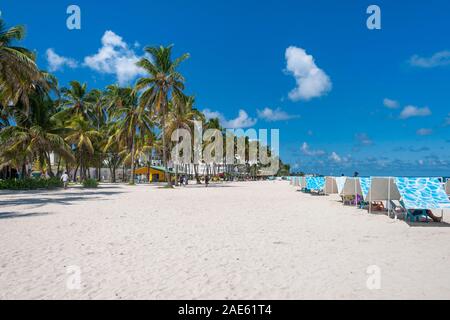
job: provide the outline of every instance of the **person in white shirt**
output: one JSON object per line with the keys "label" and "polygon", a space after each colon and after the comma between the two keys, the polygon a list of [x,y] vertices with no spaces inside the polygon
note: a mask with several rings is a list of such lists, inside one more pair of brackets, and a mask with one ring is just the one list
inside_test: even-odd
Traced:
{"label": "person in white shirt", "polygon": [[64,173],[61,177],[61,181],[63,181],[64,189],[67,189],[69,178],[68,174],[66,173],[68,172],[64,172]]}

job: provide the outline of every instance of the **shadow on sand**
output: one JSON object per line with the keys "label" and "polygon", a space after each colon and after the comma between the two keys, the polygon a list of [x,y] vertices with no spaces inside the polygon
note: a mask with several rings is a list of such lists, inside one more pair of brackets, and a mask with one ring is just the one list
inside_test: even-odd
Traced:
{"label": "shadow on sand", "polygon": [[5,219],[25,218],[30,217],[36,217],[49,215],[51,213],[28,213],[10,212],[0,212],[0,220]]}
{"label": "shadow on sand", "polygon": [[77,192],[68,190],[69,191],[57,191],[53,192],[45,191],[34,191],[15,193],[9,191],[8,195],[15,195],[15,198],[6,199],[0,201],[0,219],[16,218],[38,216],[48,215],[48,213],[33,213],[11,212],[7,211],[3,212],[2,208],[13,207],[20,208],[20,206],[25,206],[24,210],[30,210],[53,204],[69,206],[81,201],[100,201],[98,200],[106,201],[111,200],[106,197],[124,193],[120,191],[103,191],[103,186],[101,189],[83,190]]}

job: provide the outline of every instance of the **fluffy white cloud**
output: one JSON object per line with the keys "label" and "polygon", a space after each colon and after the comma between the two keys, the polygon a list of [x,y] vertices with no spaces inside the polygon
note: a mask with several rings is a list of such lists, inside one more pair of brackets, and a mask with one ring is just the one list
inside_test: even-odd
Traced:
{"label": "fluffy white cloud", "polygon": [[304,155],[309,156],[323,156],[327,153],[323,150],[312,150],[308,144],[309,143],[304,142],[301,147],[301,150]]}
{"label": "fluffy white cloud", "polygon": [[391,109],[395,109],[399,107],[399,105],[398,101],[393,100],[391,99],[385,98],[383,102],[384,106]]}
{"label": "fluffy white cloud", "polygon": [[423,117],[428,116],[432,114],[431,110],[427,107],[420,108],[415,106],[409,105],[404,108],[401,113],[400,116],[401,119],[407,119],[413,117]]}
{"label": "fluffy white cloud", "polygon": [[307,100],[321,96],[329,92],[332,88],[332,84],[328,75],[321,69],[317,66],[312,55],[308,55],[304,49],[293,46],[286,49],[285,56],[287,64],[286,71],[293,75],[298,86],[289,93],[289,97],[292,101]]}
{"label": "fluffy white cloud", "polygon": [[123,38],[111,31],[106,31],[101,40],[102,46],[95,55],[85,57],[84,64],[88,67],[98,72],[115,75],[119,84],[122,85],[126,84],[140,75],[145,75],[145,71],[136,65],[136,64],[140,59],[132,49],[130,49],[126,42],[124,42]]}
{"label": "fluffy white cloud", "polygon": [[417,135],[421,136],[425,136],[430,135],[434,132],[432,131],[434,130],[426,128],[422,128],[416,131]]}
{"label": "fluffy white cloud", "polygon": [[77,61],[73,59],[58,55],[52,48],[50,48],[46,50],[46,56],[48,63],[49,71],[52,72],[58,71],[62,69],[66,66],[70,68],[76,68],[78,65]]}
{"label": "fluffy white cloud", "polygon": [[279,108],[275,109],[267,108],[262,109],[264,110],[257,110],[258,117],[269,122],[283,121],[292,119],[297,118],[299,118],[299,115],[291,115],[284,111]]}
{"label": "fluffy white cloud", "polygon": [[231,129],[235,129],[252,127],[257,123],[257,119],[251,118],[245,110],[241,109],[238,114],[236,118],[228,120],[222,113],[215,111],[211,111],[210,109],[206,109],[202,111],[207,119],[218,118],[221,124],[224,128]]}
{"label": "fluffy white cloud", "polygon": [[441,51],[434,54],[430,57],[421,57],[417,55],[414,55],[409,61],[409,62],[412,66],[424,68],[430,68],[442,66],[450,65],[450,51]]}

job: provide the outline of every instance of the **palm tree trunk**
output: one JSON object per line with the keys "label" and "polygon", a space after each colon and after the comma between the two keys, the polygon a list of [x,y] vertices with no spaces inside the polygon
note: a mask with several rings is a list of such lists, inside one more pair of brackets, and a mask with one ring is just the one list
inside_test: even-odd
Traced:
{"label": "palm tree trunk", "polygon": [[172,183],[168,169],[168,163],[166,146],[165,131],[166,117],[165,110],[163,113],[161,127],[162,125],[162,141],[163,157],[163,161],[165,172],[165,177],[167,184],[168,187],[172,187]]}
{"label": "palm tree trunk", "polygon": [[45,153],[45,158],[47,165],[47,171],[50,177],[53,178],[54,176],[54,174],[51,167],[51,162],[50,157],[48,153]]}
{"label": "palm tree trunk", "polygon": [[57,176],[60,176],[61,172],[60,173],[61,167],[61,159],[63,158],[59,157],[58,161],[57,172]]}
{"label": "palm tree trunk", "polygon": [[198,164],[194,164],[194,171],[195,177],[197,184],[201,184],[200,178],[198,172]]}
{"label": "palm tree trunk", "polygon": [[130,184],[133,185],[135,184],[135,146],[135,137],[133,132],[131,140],[131,171],[130,180]]}

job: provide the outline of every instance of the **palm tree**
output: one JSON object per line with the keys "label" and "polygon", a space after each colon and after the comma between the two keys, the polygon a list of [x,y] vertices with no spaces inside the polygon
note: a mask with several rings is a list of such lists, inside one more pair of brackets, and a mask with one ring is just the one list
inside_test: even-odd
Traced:
{"label": "palm tree", "polygon": [[94,106],[97,102],[98,97],[99,93],[97,89],[90,92],[87,89],[87,83],[82,84],[77,81],[70,81],[70,88],[61,88],[62,97],[59,103],[61,108],[60,114],[56,115],[61,119],[66,119],[71,117],[75,115],[80,115],[86,120],[95,118]]}
{"label": "palm tree", "polygon": [[72,150],[62,137],[63,129],[56,124],[51,117],[57,112],[53,102],[47,97],[34,96],[30,101],[32,108],[30,113],[26,114],[20,110],[14,111],[16,125],[3,128],[0,132],[0,140],[3,146],[1,153],[3,160],[16,160],[20,159],[20,164],[15,167],[22,167],[22,176],[27,175],[24,171],[27,162],[32,164],[36,158],[41,167],[46,167],[48,173],[52,178],[54,175],[51,165],[50,154],[55,153],[67,161],[73,161]]}
{"label": "palm tree", "polygon": [[[188,131],[192,138],[194,123],[194,121],[204,121],[204,115],[198,110],[194,108],[195,100],[194,96],[188,96],[181,99],[172,99],[169,104],[169,111],[166,123],[166,130],[167,135],[166,139],[170,139],[170,135],[175,129],[184,129]],[[200,181],[198,174],[197,166],[194,165],[194,169],[197,182],[199,183]],[[194,144],[193,138],[191,139],[192,146]]]}
{"label": "palm tree", "polygon": [[22,40],[25,35],[25,30],[23,26],[15,26],[8,29],[3,21],[0,17],[0,106],[6,107],[16,104],[19,100],[27,109],[29,105],[29,94],[33,89],[33,84],[40,83],[42,80],[41,74],[38,69],[35,62],[35,55],[30,51],[22,47],[14,46],[12,42]]}
{"label": "palm tree", "polygon": [[149,76],[138,80],[136,86],[136,90],[144,90],[141,97],[141,105],[146,106],[153,107],[155,113],[160,116],[161,121],[163,152],[163,161],[165,169],[165,174],[167,183],[171,188],[172,184],[167,164],[168,160],[167,154],[166,133],[166,120],[168,112],[168,105],[171,98],[176,99],[183,99],[184,78],[177,70],[180,64],[190,56],[187,53],[172,61],[172,50],[173,46],[161,47],[149,47],[145,48],[146,53],[150,55],[150,59],[144,57],[136,64],[148,72]]}
{"label": "palm tree", "polygon": [[[81,171],[81,179],[82,181],[86,179],[86,171],[88,168],[89,161],[89,157],[94,155],[95,152],[94,145],[95,140],[99,138],[100,134],[97,130],[93,129],[90,123],[86,120],[85,120],[81,114],[79,114],[70,119],[66,125],[66,127],[69,133],[65,139],[67,142],[75,146],[78,154],[79,167]],[[76,170],[75,175],[76,177]]]}
{"label": "palm tree", "polygon": [[106,95],[109,102],[115,106],[112,116],[113,121],[116,122],[116,131],[110,138],[108,145],[115,142],[114,140],[122,142],[122,144],[129,147],[128,152],[129,157],[127,155],[126,160],[130,158],[131,166],[130,184],[134,184],[135,180],[136,138],[138,135],[145,136],[146,133],[151,132],[152,124],[149,114],[144,105],[139,104],[139,99],[137,91],[129,87],[127,88],[121,88],[116,85],[109,86]]}

